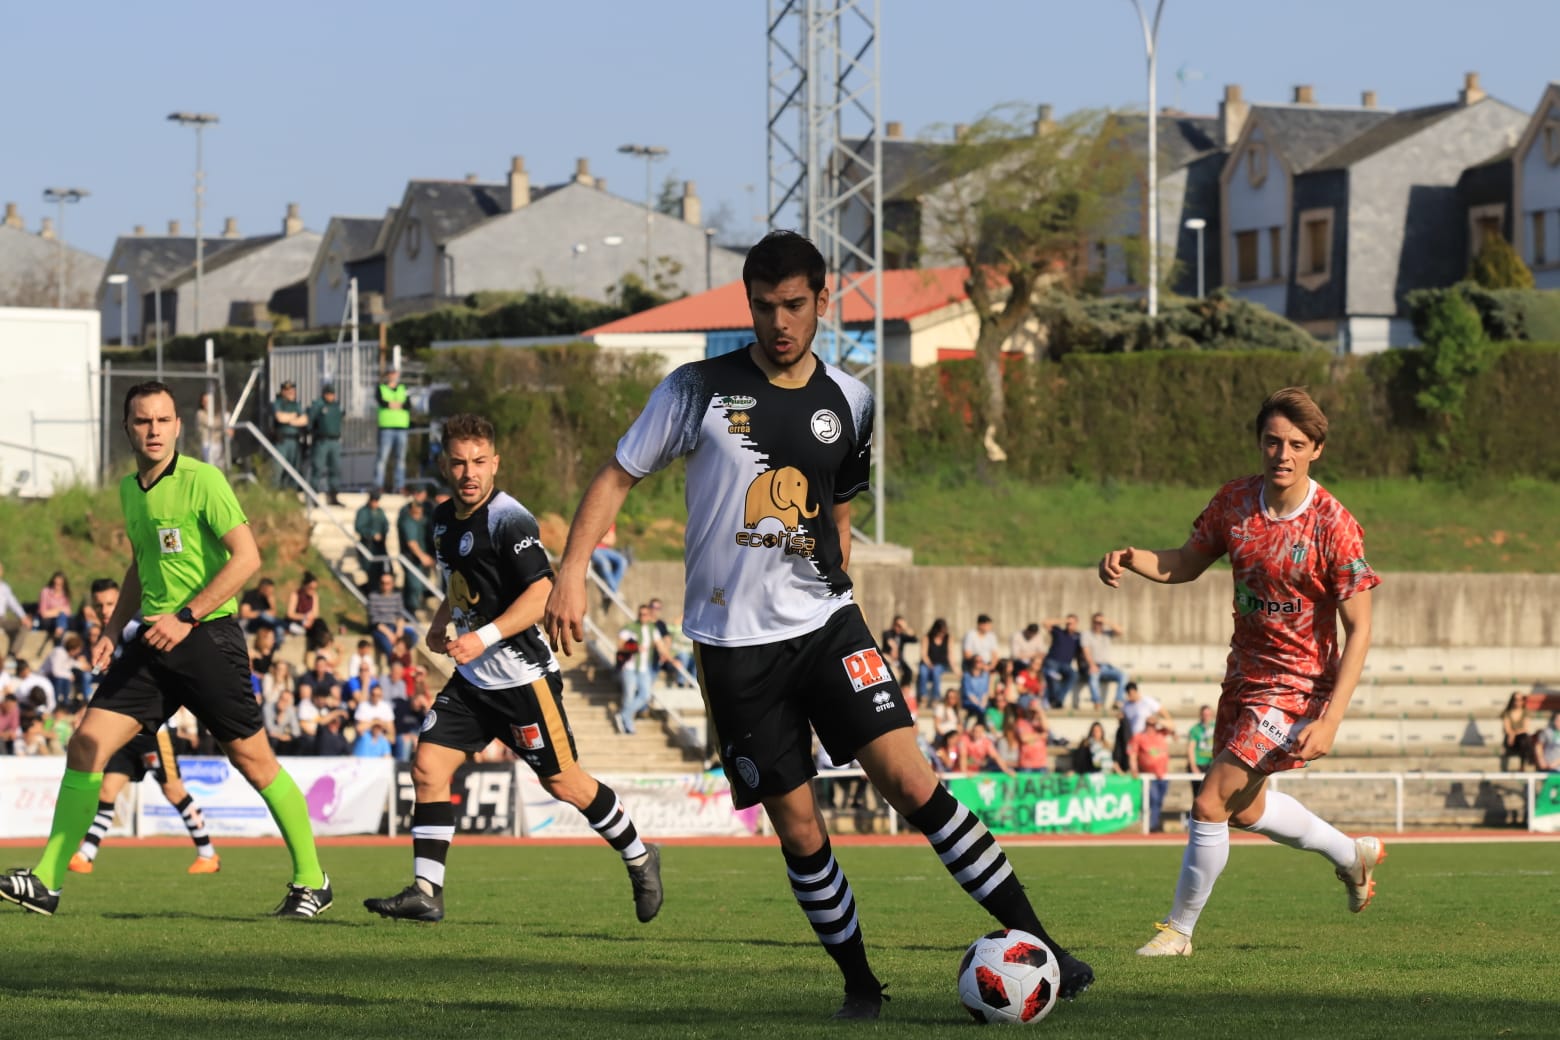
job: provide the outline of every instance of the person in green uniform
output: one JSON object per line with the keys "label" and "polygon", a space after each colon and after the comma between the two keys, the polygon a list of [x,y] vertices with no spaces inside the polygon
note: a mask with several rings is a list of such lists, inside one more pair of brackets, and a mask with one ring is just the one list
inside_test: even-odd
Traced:
{"label": "person in green uniform", "polygon": [[[159,381],[131,386],[124,403],[124,423],[137,469],[121,481],[119,492],[133,557],[122,584],[122,594],[92,650],[93,668],[108,670],[69,744],[48,842],[36,866],[0,876],[0,898],[48,916],[56,911],[70,858],[79,847],[97,811],[105,767],[114,754],[142,731],[154,731],[181,707],[188,707],[216,738],[236,770],[259,792],[283,836],[293,864],[293,878],[274,916],[312,918],[332,906],[332,885],[319,863],[305,797],[272,751],[251,683],[247,645],[237,618],[236,596],[260,566],[256,540],[225,476],[217,468],[176,451],[181,428],[171,390]],[[124,647],[117,659],[113,652],[123,636]]]}
{"label": "person in green uniform", "polygon": [[[407,388],[399,383],[399,371],[392,369],[386,372],[385,380],[377,387],[379,444],[375,475],[381,486],[393,491],[404,489],[406,485],[406,457],[410,416]],[[393,484],[387,466],[392,450],[396,455]]]}
{"label": "person in green uniform", "polygon": [[371,591],[377,588],[380,575],[389,567],[387,538],[389,531],[388,516],[380,506],[381,494],[378,488],[369,491],[368,501],[356,512],[354,523],[355,532],[362,544],[371,554],[371,558],[363,561],[367,575],[367,589]]}
{"label": "person in green uniform", "polygon": [[[309,425],[309,420],[298,400],[296,384],[290,380],[283,382],[272,406],[277,449],[284,460],[301,474],[301,437]],[[278,467],[275,477],[275,484],[278,488],[290,485],[291,479],[283,469]]]}
{"label": "person in green uniform", "polygon": [[[1213,749],[1215,725],[1213,708],[1207,704],[1200,708],[1198,721],[1188,730],[1187,763],[1188,771],[1199,777],[1205,774],[1214,759]],[[1194,802],[1199,792],[1202,784],[1201,779],[1191,781]]]}
{"label": "person in green uniform", "polygon": [[341,440],[344,416],[333,385],[328,383],[321,388],[321,396],[310,405],[308,419],[311,438],[311,479],[316,491],[325,491],[329,505],[341,505],[338,497],[341,465]]}
{"label": "person in green uniform", "polygon": [[[420,486],[413,490],[410,497],[398,514],[397,525],[400,553],[413,561],[423,574],[431,576],[436,566],[434,558],[427,550],[429,519],[431,508],[426,487]],[[403,601],[407,611],[415,616],[422,607],[431,590],[412,573],[407,572],[403,588]]]}

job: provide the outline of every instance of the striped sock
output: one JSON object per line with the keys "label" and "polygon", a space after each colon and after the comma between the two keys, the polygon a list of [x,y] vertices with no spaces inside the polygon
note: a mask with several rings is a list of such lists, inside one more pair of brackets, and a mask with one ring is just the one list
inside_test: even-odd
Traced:
{"label": "striped sock", "polygon": [[111,826],[115,812],[115,803],[111,802],[99,801],[96,815],[86,834],[78,851],[88,862],[94,861],[102,840]]}
{"label": "striped sock", "polygon": [[413,840],[414,872],[417,884],[429,895],[439,895],[444,887],[446,859],[455,830],[455,813],[451,802],[446,802],[419,803],[414,806],[411,832]]}
{"label": "striped sock", "polygon": [[199,807],[195,804],[192,795],[186,794],[185,798],[174,806],[179,811],[200,858],[211,858],[215,853],[210,837],[206,830],[203,815]]}
{"label": "striped sock", "polygon": [[829,841],[825,838],[823,846],[813,854],[800,856],[783,849],[793,895],[811,924],[820,942],[842,971],[847,992],[880,993],[882,987],[869,965],[852,891],[847,879],[833,856]]}
{"label": "striped sock", "polygon": [[598,792],[590,804],[582,810],[590,826],[616,850],[626,862],[637,865],[649,852],[639,837],[633,821],[613,790],[604,783],[598,783]]}
{"label": "striped sock", "polygon": [[907,817],[908,821],[924,834],[948,871],[967,893],[1006,928],[1023,930],[1034,935],[1059,953],[1064,952],[1046,933],[1004,852],[980,819],[939,784],[927,803]]}

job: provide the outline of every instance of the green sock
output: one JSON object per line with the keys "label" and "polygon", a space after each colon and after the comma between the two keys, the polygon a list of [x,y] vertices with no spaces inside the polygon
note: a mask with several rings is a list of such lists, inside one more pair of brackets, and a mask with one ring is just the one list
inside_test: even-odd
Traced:
{"label": "green sock", "polygon": [[279,827],[293,862],[293,883],[319,889],[324,883],[324,874],[319,863],[306,802],[300,790],[285,769],[281,769],[271,783],[259,792]]}
{"label": "green sock", "polygon": [[57,891],[62,887],[70,858],[79,847],[96,813],[104,773],[87,773],[67,768],[60,786],[48,841],[34,873],[50,890]]}

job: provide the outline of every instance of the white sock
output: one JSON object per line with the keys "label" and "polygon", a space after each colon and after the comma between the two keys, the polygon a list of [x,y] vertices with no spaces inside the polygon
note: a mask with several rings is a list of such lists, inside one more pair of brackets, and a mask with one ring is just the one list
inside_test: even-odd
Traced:
{"label": "white sock", "polygon": [[1338,869],[1350,869],[1356,864],[1357,851],[1353,840],[1323,820],[1286,793],[1270,790],[1266,794],[1265,811],[1258,821],[1248,829],[1287,846],[1320,853],[1329,859]]}
{"label": "white sock", "polygon": [[1190,936],[1220,874],[1227,863],[1229,852],[1229,824],[1225,822],[1214,823],[1193,820],[1191,827],[1171,913],[1167,920],[1173,928]]}

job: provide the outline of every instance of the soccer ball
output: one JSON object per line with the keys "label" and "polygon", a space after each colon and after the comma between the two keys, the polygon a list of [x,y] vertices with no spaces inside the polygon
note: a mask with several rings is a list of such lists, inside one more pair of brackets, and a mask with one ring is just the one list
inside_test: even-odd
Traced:
{"label": "soccer ball", "polygon": [[1055,952],[1034,935],[1017,929],[991,932],[971,944],[961,959],[958,978],[960,1000],[964,1007],[978,1022],[990,1024],[1034,1024],[1045,1018],[1055,1006],[1060,986],[1060,972]]}

